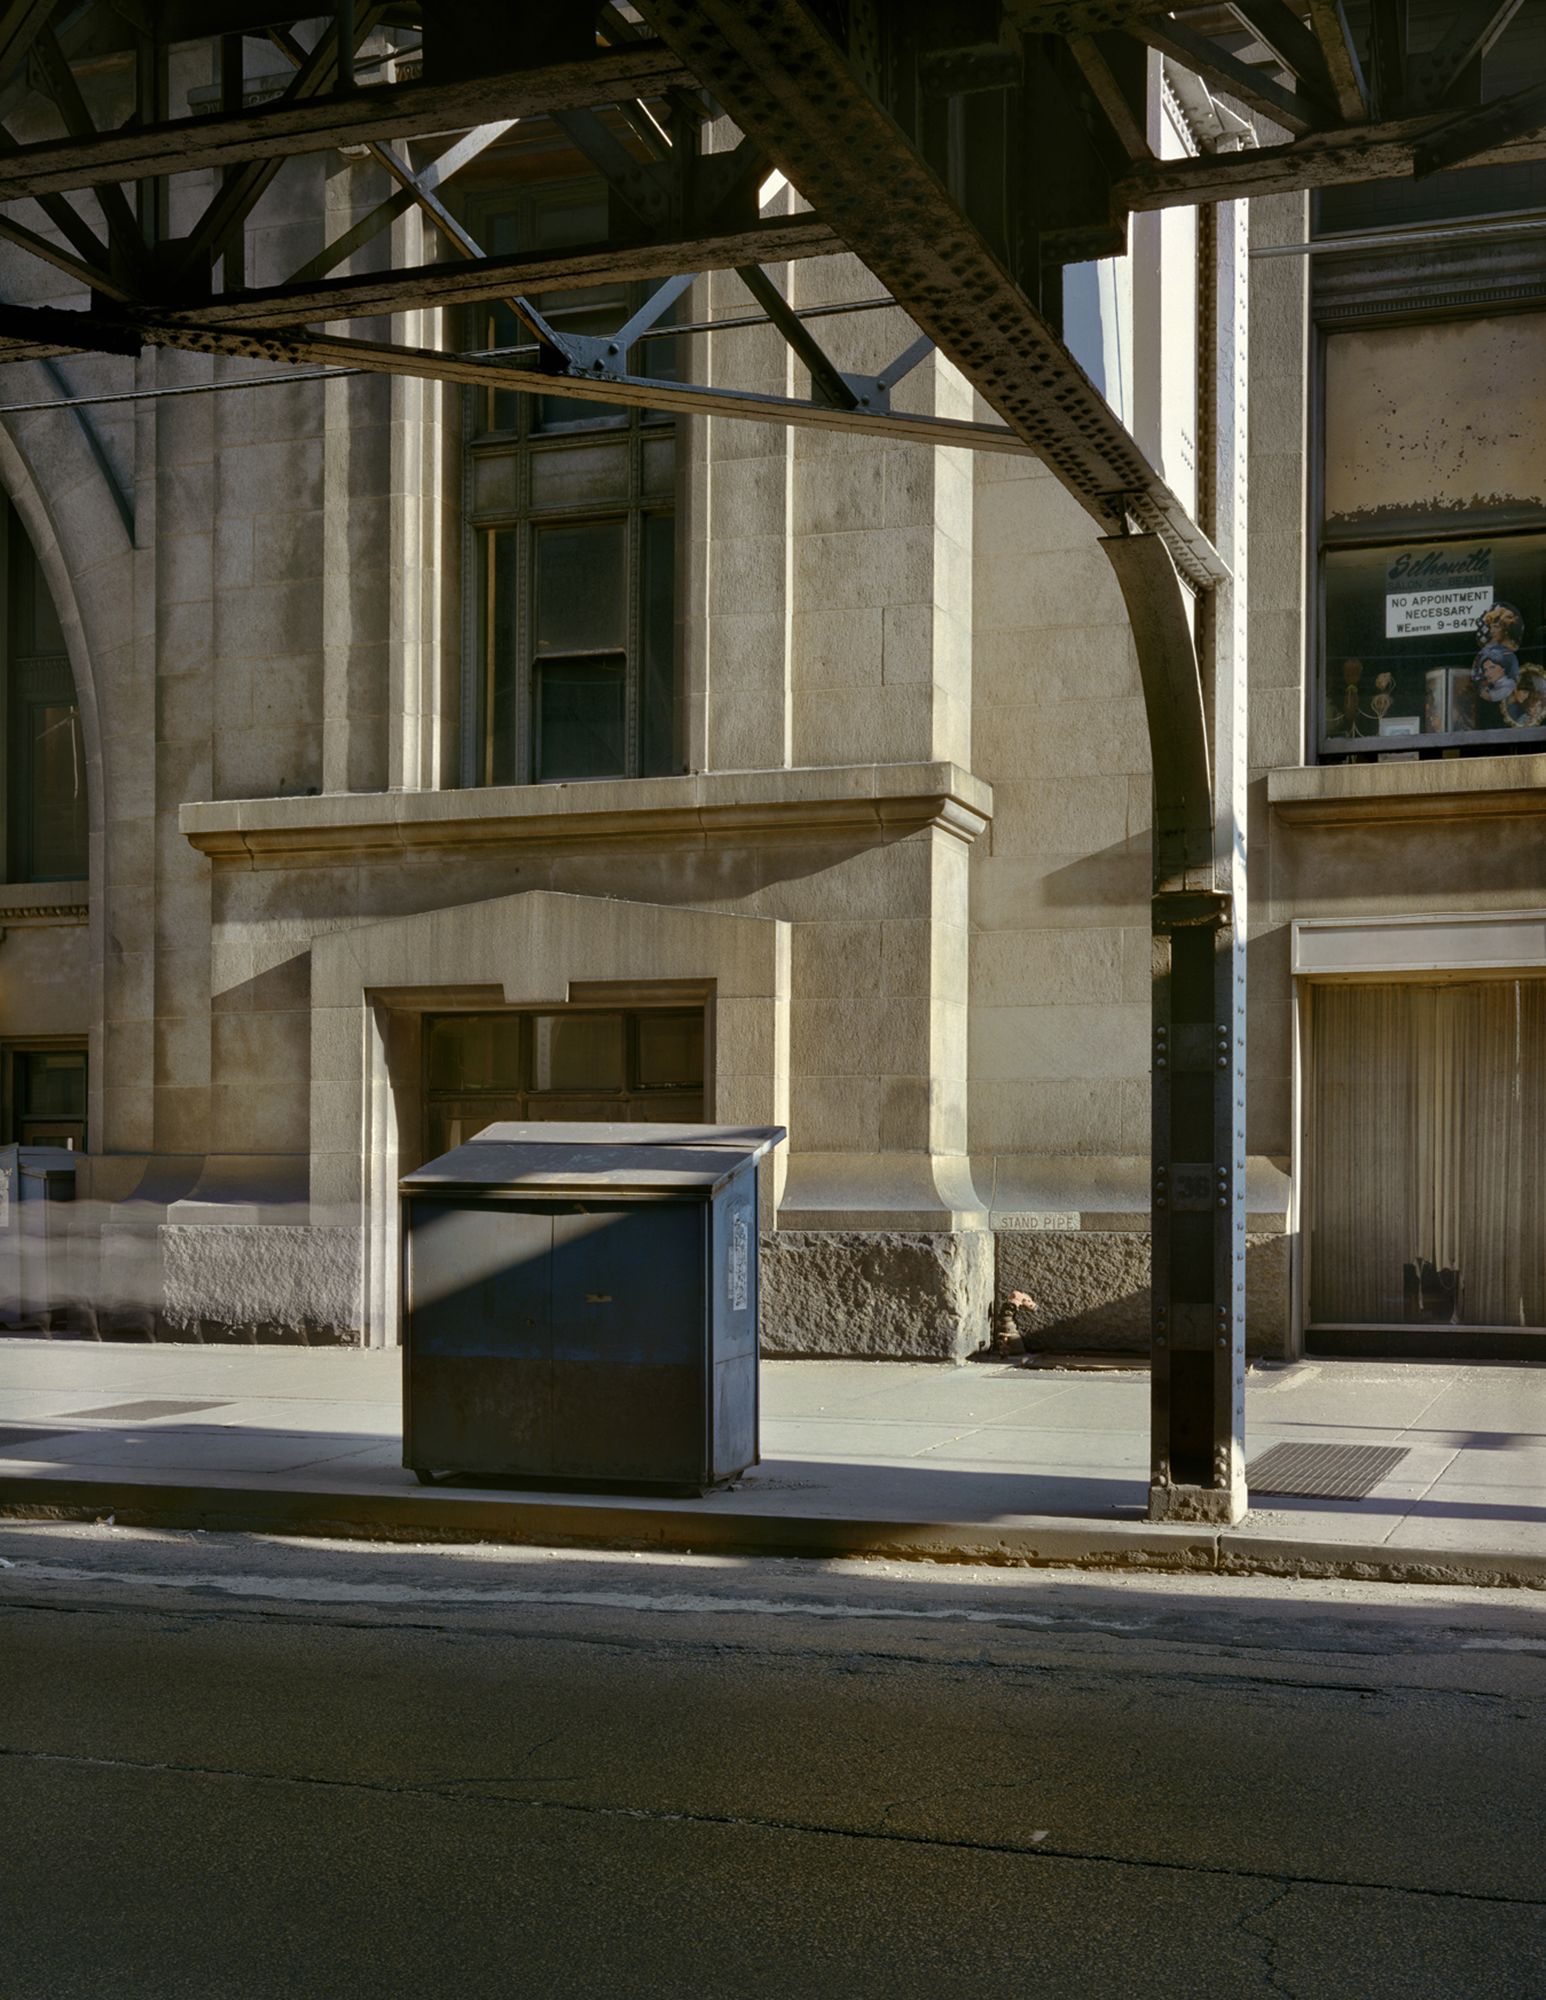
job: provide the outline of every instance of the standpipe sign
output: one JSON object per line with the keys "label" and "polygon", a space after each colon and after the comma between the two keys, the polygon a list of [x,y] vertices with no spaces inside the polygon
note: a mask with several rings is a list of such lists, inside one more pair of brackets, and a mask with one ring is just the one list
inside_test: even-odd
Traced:
{"label": "standpipe sign", "polygon": [[1470,631],[1494,601],[1492,549],[1490,543],[1439,548],[1409,549],[1396,554],[1388,564],[1386,584],[1386,638],[1405,638]]}

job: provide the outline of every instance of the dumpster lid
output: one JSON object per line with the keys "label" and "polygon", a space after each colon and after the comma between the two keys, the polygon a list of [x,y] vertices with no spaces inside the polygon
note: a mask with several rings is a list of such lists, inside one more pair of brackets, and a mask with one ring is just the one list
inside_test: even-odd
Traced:
{"label": "dumpster lid", "polygon": [[473,1138],[403,1177],[398,1185],[404,1194],[459,1190],[543,1192],[714,1192],[748,1163],[759,1160],[787,1135],[782,1127],[739,1127],[699,1124],[543,1123],[492,1123]]}

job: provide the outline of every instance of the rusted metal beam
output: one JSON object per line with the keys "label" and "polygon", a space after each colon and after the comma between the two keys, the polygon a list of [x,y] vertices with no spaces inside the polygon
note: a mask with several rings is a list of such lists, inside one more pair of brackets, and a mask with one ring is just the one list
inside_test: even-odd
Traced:
{"label": "rusted metal beam", "polygon": [[[1449,115],[1430,113],[1370,125],[1310,133],[1293,143],[1133,166],[1114,184],[1114,199],[1131,211],[1142,211],[1302,190],[1329,185],[1410,177],[1420,149],[1451,121]],[[1507,135],[1494,123],[1476,151],[1467,154],[1467,164],[1518,164],[1546,158],[1546,134],[1535,130],[1522,137]]]}
{"label": "rusted metal beam", "polygon": [[799,0],[646,0],[642,12],[747,134],[760,138],[779,167],[912,317],[1105,529],[1120,531],[1130,519],[1163,535],[1180,570],[1201,586],[1227,573],[1216,551],[1096,389],[892,120],[861,87],[836,49]]}
{"label": "rusted metal beam", "polygon": [[[99,136],[70,64],[53,31],[45,26],[35,39],[32,56],[33,67],[53,101],[72,138],[87,145]],[[127,274],[137,273],[146,261],[146,248],[137,216],[123,188],[116,180],[105,179],[91,186],[109,231],[110,245],[118,265]]]}
{"label": "rusted metal beam", "polygon": [[285,333],[161,320],[136,323],[131,332],[147,344],[286,365],[360,370],[540,396],[555,395],[685,413],[701,413],[808,428],[863,433],[896,440],[1027,455],[1026,443],[1006,426],[864,407],[840,409],[794,397],[738,391],[609,372],[593,378],[514,366],[507,360],[307,332]]}
{"label": "rusted metal beam", "polygon": [[642,244],[614,242],[477,257],[345,277],[251,289],[152,309],[156,316],[260,328],[281,327],[401,313],[424,308],[468,304],[516,293],[663,278],[685,271],[734,268],[754,262],[780,262],[839,253],[844,246],[823,218],[807,215],[765,219],[735,231]]}
{"label": "rusted metal beam", "polygon": [[120,278],[109,272],[105,264],[90,263],[8,216],[0,215],[0,240],[8,241],[66,274],[86,289],[120,300],[128,299],[129,292]]}
{"label": "rusted metal beam", "polygon": [[1457,11],[1442,41],[1434,50],[1414,63],[1414,94],[1421,103],[1440,104],[1474,62],[1486,56],[1519,11],[1524,0],[1467,0]]}
{"label": "rusted metal beam", "polygon": [[1028,34],[1084,35],[1125,28],[1141,16],[1159,12],[1154,0],[1004,0],[1004,11],[1017,29]]}
{"label": "rusted metal beam", "polygon": [[1128,33],[1221,88],[1288,130],[1300,134],[1313,130],[1324,116],[1318,102],[1297,91],[1283,89],[1261,70],[1238,60],[1208,38],[1160,15],[1132,22]]}
{"label": "rusted metal beam", "polygon": [[1068,47],[1105,118],[1131,161],[1146,161],[1153,157],[1141,119],[1134,111],[1113,72],[1097,37],[1088,35],[1070,36]]}
{"label": "rusted metal beam", "polygon": [[0,12],[0,84],[7,82],[24,61],[48,20],[55,0],[11,0]]}
{"label": "rusted metal beam", "polygon": [[1134,635],[1150,739],[1155,803],[1155,877],[1183,885],[1188,868],[1211,868],[1214,815],[1207,719],[1196,647],[1175,568],[1161,539],[1153,534],[1104,537],[1101,544],[1117,577]]}
{"label": "rusted metal beam", "polygon": [[1369,67],[1373,110],[1377,117],[1397,116],[1407,109],[1408,79],[1408,0],[1369,0]]}
{"label": "rusted metal beam", "polygon": [[447,84],[409,83],[286,99],[236,114],[212,113],[98,136],[36,142],[0,159],[0,201],[121,181],[266,161],[379,139],[399,139],[464,129],[489,122],[587,107],[691,85],[693,78],[674,55],[652,43],[597,54],[594,58],[472,78]]}
{"label": "rusted metal beam", "polygon": [[[182,250],[177,276],[205,285],[214,262],[223,256],[229,243],[243,232],[247,216],[281,169],[283,158],[255,159],[225,175],[219,190],[189,233]],[[334,25],[322,33],[309,52],[297,50],[294,58],[297,70],[281,103],[296,106],[332,93],[341,76],[338,22]],[[373,0],[350,20],[350,33],[362,37],[372,32],[386,10],[379,0]],[[283,44],[287,39],[280,30],[270,30],[271,37]],[[338,102],[352,102],[353,93],[345,93]]]}
{"label": "rusted metal beam", "polygon": [[1476,107],[1449,122],[1414,149],[1413,172],[1420,176],[1477,162],[1486,150],[1515,136],[1540,143],[1546,136],[1546,85],[1536,84],[1511,95]]}
{"label": "rusted metal beam", "polygon": [[301,283],[323,278],[413,206],[425,203],[462,168],[506,134],[516,121],[500,119],[478,127],[453,142],[440,156],[416,172],[395,150],[383,144],[375,148],[375,156],[399,184],[397,189],[291,276],[290,283]]}
{"label": "rusted metal beam", "polygon": [[1310,26],[1322,51],[1329,80],[1341,119],[1346,123],[1358,123],[1367,119],[1369,112],[1368,94],[1361,66],[1346,17],[1342,0],[1308,0]]}
{"label": "rusted metal beam", "polygon": [[1319,42],[1285,0],[1230,0],[1230,11],[1245,28],[1257,37],[1283,67],[1299,78],[1314,96],[1330,91],[1325,57]]}

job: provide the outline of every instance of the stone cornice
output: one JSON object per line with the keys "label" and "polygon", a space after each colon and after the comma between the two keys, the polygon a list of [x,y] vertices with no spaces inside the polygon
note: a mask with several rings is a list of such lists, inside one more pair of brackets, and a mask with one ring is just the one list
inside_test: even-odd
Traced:
{"label": "stone cornice", "polygon": [[85,924],[89,915],[87,882],[77,881],[0,884],[0,930],[12,928]]}
{"label": "stone cornice", "polygon": [[196,848],[227,865],[257,856],[299,864],[312,858],[543,843],[724,842],[862,832],[875,839],[935,825],[968,843],[987,825],[993,808],[990,787],[952,762],[932,762],[695,774],[666,778],[413,792],[343,794],[189,803],[180,807],[179,828]]}
{"label": "stone cornice", "polygon": [[1546,811],[1546,754],[1524,754],[1395,764],[1347,764],[1273,770],[1268,777],[1268,801],[1274,816],[1291,823],[1309,825],[1374,824],[1509,817]]}

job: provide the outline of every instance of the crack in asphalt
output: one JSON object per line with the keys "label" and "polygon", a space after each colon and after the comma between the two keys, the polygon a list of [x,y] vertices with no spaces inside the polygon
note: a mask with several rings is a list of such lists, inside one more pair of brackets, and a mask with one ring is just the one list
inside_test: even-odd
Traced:
{"label": "crack in asphalt", "polygon": [[1277,1963],[1278,1939],[1272,1930],[1256,1928],[1269,1914],[1288,1898],[1298,1884],[1293,1877],[1278,1877],[1275,1892],[1260,1904],[1242,1913],[1234,1927],[1242,1936],[1252,1938],[1261,1946],[1261,1964],[1263,1976],[1270,1991],[1284,1995],[1286,2000],[1293,2000],[1292,1991],[1281,1980]]}
{"label": "crack in asphalt", "polygon": [[[1273,1885],[1284,1893],[1299,1887],[1377,1892],[1418,1898],[1534,1910],[1546,1908],[1546,1899],[1455,1888],[1441,1888],[1353,1877],[1326,1877],[1059,1847],[1044,1839],[1031,1842],[995,1841],[874,1827],[851,1827],[772,1816],[468,1792],[468,1785],[507,1783],[501,1778],[445,1780],[414,1784],[107,1757],[0,1746],[0,1760],[159,1775],[305,1787],[531,1811],[908,1846],[1016,1858],[1220,1878]],[[1280,1893],[1255,1913],[1258,1917],[1283,1898]]]}

